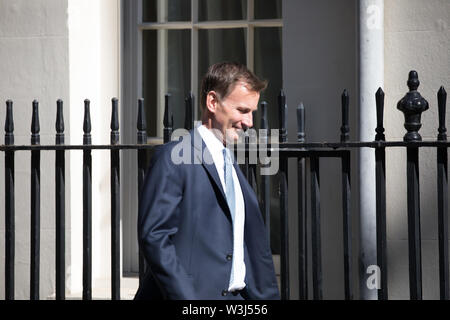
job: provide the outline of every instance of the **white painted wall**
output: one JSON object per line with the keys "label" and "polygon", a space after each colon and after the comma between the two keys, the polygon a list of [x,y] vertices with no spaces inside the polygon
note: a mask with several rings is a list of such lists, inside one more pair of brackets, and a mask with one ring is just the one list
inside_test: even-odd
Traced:
{"label": "white painted wall", "polygon": [[[70,121],[71,127],[70,144],[82,144],[83,136],[84,99],[88,98],[91,102],[92,144],[110,144],[110,131],[111,97],[119,97],[119,0],[69,0],[68,7],[70,82]],[[110,153],[106,151],[92,151],[92,259],[93,297],[96,293],[95,290],[102,288],[105,278],[110,279]],[[71,265],[68,282],[71,294],[82,292],[82,155],[81,151],[74,151],[69,153],[71,161],[70,172],[72,173],[70,183],[72,192],[71,197]]]}
{"label": "white painted wall", "polygon": [[[450,0],[385,0],[385,91],[386,95],[385,106],[386,140],[402,140],[406,131],[403,126],[404,116],[396,107],[398,102],[408,90],[406,83],[409,70],[417,70],[421,84],[417,90],[429,101],[430,109],[422,114],[422,127],[419,132],[424,140],[436,140],[438,124],[437,100],[436,95],[441,84],[449,91],[450,85]],[[395,299],[409,299],[408,264],[406,181],[406,149],[392,148],[386,152],[387,196],[388,267],[389,297]],[[439,299],[438,255],[436,161],[436,150],[423,148],[419,152],[420,169],[421,211],[423,291],[424,299]],[[446,122],[449,129],[450,118],[448,101]]]}
{"label": "white painted wall", "polygon": [[[341,114],[341,95],[344,89],[348,90],[350,97],[350,140],[358,140],[358,112],[357,108],[358,90],[357,74],[358,58],[357,43],[358,9],[356,0],[337,1],[333,0],[284,0],[283,8],[283,84],[287,99],[288,109],[288,133],[289,141],[296,141],[296,108],[300,101],[304,103],[306,122],[306,142],[338,142],[340,138]],[[325,159],[320,161],[322,241],[323,289],[325,299],[343,299],[344,293],[342,232],[341,167],[340,161],[336,159]],[[291,162],[289,186],[290,251],[291,269],[290,279],[292,284],[291,297],[295,299],[297,295],[297,262],[298,258],[297,239],[297,197],[294,187],[297,183],[296,166]],[[352,195],[353,229],[357,231],[358,206],[357,161],[355,153],[352,158]],[[355,258],[353,269],[357,281],[358,267]],[[312,277],[310,277],[308,287],[312,298]],[[355,235],[353,254],[358,255]],[[311,272],[311,258],[308,267]],[[308,252],[311,253],[310,242]]]}
{"label": "white painted wall", "polygon": [[[91,101],[92,144],[109,144],[111,97],[119,97],[119,1],[103,0],[92,1],[68,0],[0,0],[0,99],[2,106],[8,98],[14,100],[15,144],[30,144],[31,102],[36,98],[40,103],[41,144],[54,144],[55,134],[56,100],[60,97],[64,102],[66,144],[82,144],[83,100],[88,97]],[[92,229],[93,295],[104,286],[109,286],[110,266],[110,208],[109,151],[92,151],[92,201],[93,223]],[[82,151],[71,151],[66,153],[66,239],[67,295],[81,295],[82,285]],[[30,260],[30,152],[17,152],[15,166],[16,197],[15,201],[16,219],[15,298],[20,299],[29,299]],[[54,152],[42,152],[41,159],[41,258],[40,297],[44,299],[54,293],[55,277]],[[5,247],[4,243],[5,227],[3,217],[0,221],[0,268],[4,270]],[[1,214],[4,218],[4,170],[0,170],[0,191]],[[0,112],[0,123],[4,124],[6,107],[1,107]],[[0,288],[4,288],[4,272],[0,272]],[[4,168],[4,157],[2,152],[0,167]],[[0,298],[4,298],[4,290],[0,290]]]}
{"label": "white painted wall", "polygon": [[[4,141],[5,101],[10,98],[14,103],[15,144],[30,144],[31,110],[32,99],[37,99],[40,104],[40,124],[41,144],[53,144],[55,137],[56,101],[59,97],[65,101],[66,120],[68,119],[69,89],[69,60],[68,49],[67,0],[0,0],[0,101],[1,145]],[[15,153],[15,221],[16,225],[15,242],[15,298],[20,299],[29,299],[30,277],[30,152],[22,152]],[[40,297],[44,298],[53,292],[55,283],[55,247],[54,152],[41,152],[41,230]],[[5,278],[4,267],[5,250],[4,187],[4,153],[0,153],[0,221],[0,299],[4,299]],[[70,132],[70,123],[66,122],[66,132]],[[69,185],[66,197],[69,201]]]}

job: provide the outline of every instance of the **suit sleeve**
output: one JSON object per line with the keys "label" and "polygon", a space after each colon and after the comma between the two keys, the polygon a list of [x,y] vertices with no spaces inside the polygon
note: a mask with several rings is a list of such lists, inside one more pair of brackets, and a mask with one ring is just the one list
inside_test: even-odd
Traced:
{"label": "suit sleeve", "polygon": [[185,269],[180,263],[171,237],[177,233],[180,215],[179,205],[183,196],[183,182],[184,178],[179,166],[173,164],[170,157],[172,149],[167,144],[156,149],[146,176],[141,192],[141,202],[139,207],[138,224],[138,235],[140,247],[161,290],[168,299],[196,299],[192,281],[188,276]]}

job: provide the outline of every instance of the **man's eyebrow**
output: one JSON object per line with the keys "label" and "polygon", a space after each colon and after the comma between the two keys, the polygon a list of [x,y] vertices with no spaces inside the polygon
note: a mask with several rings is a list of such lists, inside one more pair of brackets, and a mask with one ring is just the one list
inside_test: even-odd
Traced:
{"label": "man's eyebrow", "polygon": [[251,109],[252,108],[238,105],[237,108],[237,109],[246,111],[250,111]]}

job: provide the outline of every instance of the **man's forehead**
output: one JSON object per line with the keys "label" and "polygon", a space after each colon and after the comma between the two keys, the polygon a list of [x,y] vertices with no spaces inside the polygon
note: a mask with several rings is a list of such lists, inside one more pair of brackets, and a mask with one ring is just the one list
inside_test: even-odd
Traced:
{"label": "man's forehead", "polygon": [[258,96],[258,98],[260,94],[258,91],[252,90],[252,88],[247,83],[243,82],[238,82],[232,87],[227,96],[228,97],[232,95],[238,95]]}
{"label": "man's forehead", "polygon": [[256,94],[256,91],[252,90],[252,88],[250,84],[244,81],[240,80],[241,81],[237,81],[231,88],[233,90],[239,87],[242,89],[244,89],[250,92],[255,92]]}

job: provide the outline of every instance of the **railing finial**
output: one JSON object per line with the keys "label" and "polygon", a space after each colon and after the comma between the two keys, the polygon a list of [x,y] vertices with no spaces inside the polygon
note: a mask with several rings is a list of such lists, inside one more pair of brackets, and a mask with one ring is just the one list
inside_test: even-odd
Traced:
{"label": "railing finial", "polygon": [[137,130],[137,143],[140,144],[146,144],[147,142],[147,126],[145,110],[144,103],[144,99],[139,97],[138,102],[138,109]]}
{"label": "railing finial", "polygon": [[110,140],[112,145],[117,144],[119,141],[119,126],[118,105],[118,99],[114,97],[114,98],[111,99],[112,105],[112,110],[110,128],[111,129]]}
{"label": "railing finial", "polygon": [[85,98],[84,103],[84,113],[83,132],[84,130],[83,139],[83,144],[91,144],[91,126],[90,107],[90,100]]}
{"label": "railing finial", "polygon": [[40,138],[39,131],[40,133],[39,113],[39,104],[37,100],[33,100],[32,105],[32,114],[31,135],[31,143],[32,145],[39,144],[40,142]]}
{"label": "railing finial", "polygon": [[170,107],[169,100],[171,96],[168,92],[165,96],[165,108],[163,124],[164,126],[164,143],[168,142],[170,141],[170,137],[172,133],[173,125],[173,115]]}
{"label": "railing finial", "polygon": [[267,109],[267,107],[268,103],[266,101],[262,101],[260,104],[261,115],[261,119],[260,128],[263,129],[268,129]]}
{"label": "railing finial", "polygon": [[429,105],[426,99],[425,100],[417,90],[419,86],[420,82],[416,71],[413,70],[409,72],[409,77],[407,83],[410,91],[399,101],[396,108],[403,112],[405,117],[405,122],[404,126],[408,132],[405,135],[403,139],[405,142],[418,141],[423,140],[418,132],[421,127],[421,114],[429,108]]}
{"label": "railing finial", "polygon": [[443,86],[441,86],[437,94],[438,104],[439,121],[438,136],[438,140],[447,140],[447,133],[446,135],[447,130],[445,126],[446,103],[447,95],[447,94]]}
{"label": "railing finial", "polygon": [[297,134],[297,141],[301,143],[304,143],[305,141],[305,109],[302,101],[297,107],[297,125],[298,129]]}
{"label": "railing finial", "polygon": [[189,130],[193,129],[194,119],[194,96],[191,91],[185,98],[185,129]]}
{"label": "railing finial", "polygon": [[5,145],[13,145],[14,143],[14,132],[13,111],[13,101],[8,99],[6,102],[6,108],[7,108],[6,112],[5,127],[4,126],[5,134]]}
{"label": "railing finial", "polygon": [[349,139],[349,96],[346,88],[344,90],[341,96],[342,119],[341,134],[341,142],[347,142]]}
{"label": "railing finial", "polygon": [[287,110],[286,97],[282,88],[278,96],[279,117],[280,127],[280,132],[279,134],[280,138],[280,142],[287,142]]}
{"label": "railing finial", "polygon": [[384,132],[385,130],[383,126],[384,110],[384,102],[385,94],[381,87],[380,86],[375,95],[376,103],[377,124],[377,128],[375,130],[377,134],[376,133],[375,140],[378,141],[385,141],[385,136]]}
{"label": "railing finial", "polygon": [[55,128],[57,133],[56,134],[55,143],[58,144],[64,144],[64,129],[63,106],[63,101],[59,98],[56,103],[57,103],[57,110]]}

